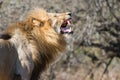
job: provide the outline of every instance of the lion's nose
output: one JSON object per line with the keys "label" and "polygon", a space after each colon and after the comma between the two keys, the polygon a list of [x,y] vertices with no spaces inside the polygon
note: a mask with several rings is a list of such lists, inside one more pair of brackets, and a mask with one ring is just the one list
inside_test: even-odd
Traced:
{"label": "lion's nose", "polygon": [[67,15],[71,16],[72,15],[71,12],[68,12]]}

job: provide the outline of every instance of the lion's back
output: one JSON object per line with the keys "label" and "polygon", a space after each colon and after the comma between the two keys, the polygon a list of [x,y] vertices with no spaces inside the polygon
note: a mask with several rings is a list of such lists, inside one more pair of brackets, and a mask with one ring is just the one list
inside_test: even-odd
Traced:
{"label": "lion's back", "polygon": [[16,50],[9,42],[2,39],[0,39],[0,80],[12,80],[13,74],[14,76],[13,70],[15,69],[14,66],[15,64],[15,60],[17,56],[17,54]]}

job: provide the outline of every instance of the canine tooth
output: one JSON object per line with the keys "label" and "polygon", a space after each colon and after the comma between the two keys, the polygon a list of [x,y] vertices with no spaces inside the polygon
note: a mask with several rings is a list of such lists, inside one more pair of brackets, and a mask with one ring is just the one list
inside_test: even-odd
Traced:
{"label": "canine tooth", "polygon": [[72,30],[71,26],[70,29],[71,30]]}
{"label": "canine tooth", "polygon": [[67,21],[68,25],[71,25],[70,21]]}

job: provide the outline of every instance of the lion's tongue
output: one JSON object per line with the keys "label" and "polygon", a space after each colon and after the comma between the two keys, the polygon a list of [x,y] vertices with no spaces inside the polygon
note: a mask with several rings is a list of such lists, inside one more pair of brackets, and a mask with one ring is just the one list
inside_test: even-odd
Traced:
{"label": "lion's tongue", "polygon": [[71,28],[66,27],[64,28],[63,28],[60,30],[64,33],[71,33],[72,32]]}

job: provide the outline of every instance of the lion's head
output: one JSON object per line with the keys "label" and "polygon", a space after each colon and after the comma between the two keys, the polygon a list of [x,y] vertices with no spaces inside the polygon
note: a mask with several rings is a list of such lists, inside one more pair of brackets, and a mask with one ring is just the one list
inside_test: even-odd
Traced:
{"label": "lion's head", "polygon": [[65,12],[67,13],[48,13],[48,15],[51,21],[52,25],[58,33],[65,34],[69,34],[73,33],[73,31],[71,27],[72,20],[71,15],[71,13],[69,12]]}
{"label": "lion's head", "polygon": [[71,14],[70,12],[60,13],[52,13],[46,12],[46,11],[42,9],[36,8],[35,10],[31,11],[30,15],[29,13],[29,18],[30,16],[33,17],[35,20],[36,18],[36,22],[34,19],[33,23],[36,25],[39,25],[43,24],[43,22],[40,24],[40,19],[42,19],[42,21],[48,20],[47,21],[51,24],[49,25],[52,26],[57,33],[62,34],[69,34],[73,33],[73,31],[71,25],[72,21]]}

